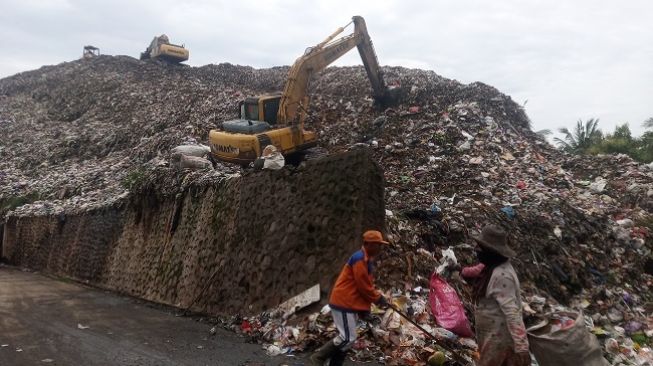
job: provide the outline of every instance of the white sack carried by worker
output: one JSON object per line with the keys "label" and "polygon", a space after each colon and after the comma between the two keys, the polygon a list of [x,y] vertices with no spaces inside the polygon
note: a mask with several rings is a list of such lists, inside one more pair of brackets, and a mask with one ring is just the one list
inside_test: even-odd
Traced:
{"label": "white sack carried by worker", "polygon": [[530,348],[540,366],[609,366],[608,362],[602,355],[602,349],[596,337],[586,328],[582,312],[570,312],[558,311],[550,315],[548,320],[527,329]]}
{"label": "white sack carried by worker", "polygon": [[172,154],[182,154],[187,156],[191,156],[203,158],[207,156],[210,152],[210,148],[208,146],[199,144],[201,145],[181,145],[176,147],[171,150]]}
{"label": "white sack carried by worker", "polygon": [[264,150],[261,157],[264,160],[263,169],[278,170],[284,167],[285,163],[285,159],[282,154],[278,151],[276,147],[272,145],[267,145]]}

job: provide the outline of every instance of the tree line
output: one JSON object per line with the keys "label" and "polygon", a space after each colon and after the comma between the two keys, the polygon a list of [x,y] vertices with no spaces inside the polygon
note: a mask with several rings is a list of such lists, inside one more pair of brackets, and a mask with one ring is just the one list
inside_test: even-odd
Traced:
{"label": "tree line", "polygon": [[[648,130],[641,136],[637,137],[633,137],[628,123],[616,126],[614,132],[605,134],[598,128],[599,119],[590,119],[586,121],[578,120],[573,129],[564,128],[560,128],[559,132],[563,134],[563,138],[553,138],[559,149],[575,154],[625,154],[640,162],[649,163],[653,161],[653,117],[646,120],[642,125]],[[543,130],[536,133],[545,136],[552,134],[550,130]]]}

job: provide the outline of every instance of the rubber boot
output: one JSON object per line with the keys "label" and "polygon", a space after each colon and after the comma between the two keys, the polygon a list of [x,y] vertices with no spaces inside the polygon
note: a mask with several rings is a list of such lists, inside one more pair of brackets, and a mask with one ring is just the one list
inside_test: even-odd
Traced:
{"label": "rubber boot", "polygon": [[335,353],[339,351],[338,349],[332,341],[330,341],[321,347],[314,353],[309,357],[313,366],[323,366],[326,361],[332,357]]}
{"label": "rubber boot", "polygon": [[343,365],[346,358],[347,351],[341,351],[343,350],[336,349],[335,353],[332,355],[329,364],[329,366],[341,366]]}

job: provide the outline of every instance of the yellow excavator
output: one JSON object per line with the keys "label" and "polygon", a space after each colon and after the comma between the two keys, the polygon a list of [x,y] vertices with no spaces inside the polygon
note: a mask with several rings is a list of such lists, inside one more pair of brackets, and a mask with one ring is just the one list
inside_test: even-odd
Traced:
{"label": "yellow excavator", "polygon": [[177,45],[170,43],[168,36],[164,34],[163,35],[155,37],[145,51],[141,53],[140,60],[155,59],[159,59],[173,63],[179,63],[188,60],[189,56],[189,51],[182,45]]}
{"label": "yellow excavator", "polygon": [[[271,94],[247,98],[239,104],[240,119],[222,122],[222,130],[211,130],[209,134],[209,143],[213,157],[218,160],[246,165],[258,158],[267,145],[273,145],[284,155],[302,151],[317,145],[317,138],[315,132],[303,129],[309,102],[308,87],[311,76],[320,71],[352,49],[357,47],[370,80],[375,100],[382,105],[388,104],[392,98],[383,78],[377,58],[363,18],[355,15],[351,22],[339,28],[322,42],[306,50],[303,56],[299,57],[290,69],[283,93]],[[353,34],[334,40],[347,27],[353,23],[354,27]]]}

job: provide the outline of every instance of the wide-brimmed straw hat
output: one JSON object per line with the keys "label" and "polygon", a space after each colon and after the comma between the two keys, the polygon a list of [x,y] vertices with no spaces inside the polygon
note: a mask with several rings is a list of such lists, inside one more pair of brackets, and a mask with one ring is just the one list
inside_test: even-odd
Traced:
{"label": "wide-brimmed straw hat", "polygon": [[487,225],[482,230],[480,236],[472,236],[473,239],[476,240],[481,247],[499,254],[507,258],[512,258],[516,256],[516,252],[508,246],[507,233],[495,225]]}

